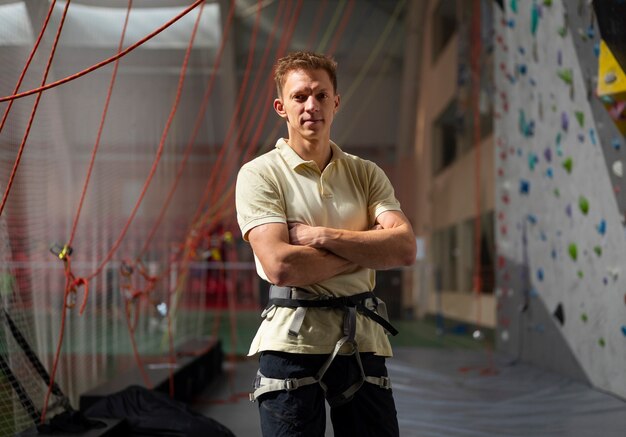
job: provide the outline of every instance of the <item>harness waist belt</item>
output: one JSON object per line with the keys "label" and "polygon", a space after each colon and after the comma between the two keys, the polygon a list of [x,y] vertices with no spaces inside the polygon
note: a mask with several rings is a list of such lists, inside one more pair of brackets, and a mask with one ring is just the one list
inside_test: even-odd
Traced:
{"label": "harness waist belt", "polygon": [[385,389],[391,389],[391,382],[387,376],[365,376],[356,341],[356,313],[360,313],[381,325],[387,333],[395,335],[399,332],[389,323],[384,302],[376,297],[372,292],[364,292],[349,296],[336,297],[323,295],[317,295],[306,290],[295,287],[280,287],[271,285],[268,305],[262,314],[264,318],[273,307],[287,307],[296,309],[292,322],[289,328],[289,335],[297,337],[308,308],[336,308],[344,310],[343,331],[344,336],[338,340],[333,351],[322,367],[314,377],[280,379],[268,378],[258,372],[254,385],[254,392],[250,394],[250,400],[254,401],[262,394],[281,390],[290,391],[300,387],[317,383],[322,387],[323,391],[327,394],[327,385],[321,380],[342,347],[347,344],[352,346],[350,355],[354,355],[360,370],[360,379],[340,394],[328,399],[330,406],[336,406],[349,401],[365,381]]}

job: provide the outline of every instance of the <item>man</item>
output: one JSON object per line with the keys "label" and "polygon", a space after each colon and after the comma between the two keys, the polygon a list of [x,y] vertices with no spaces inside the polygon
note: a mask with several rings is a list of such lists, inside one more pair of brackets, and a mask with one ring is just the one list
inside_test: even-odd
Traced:
{"label": "man", "polygon": [[310,52],[295,52],[277,61],[274,74],[278,93],[273,105],[276,112],[287,123],[288,139],[278,139],[276,148],[244,165],[239,172],[236,189],[237,217],[244,237],[252,246],[259,275],[270,283],[270,304],[263,314],[264,319],[251,345],[250,355],[260,354],[260,366],[252,399],[258,400],[263,436],[323,436],[325,429],[325,397],[329,402],[335,436],[398,436],[398,428],[395,408],[384,359],[392,354],[386,331],[394,331],[387,321],[383,303],[373,295],[375,270],[413,264],[415,257],[415,239],[411,226],[401,210],[388,179],[375,164],[344,152],[330,140],[330,128],[341,102],[337,92],[336,63],[328,57]]}

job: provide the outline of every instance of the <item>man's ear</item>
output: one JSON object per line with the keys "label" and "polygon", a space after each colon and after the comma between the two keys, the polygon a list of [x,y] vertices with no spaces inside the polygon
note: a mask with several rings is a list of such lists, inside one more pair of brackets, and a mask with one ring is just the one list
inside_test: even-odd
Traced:
{"label": "man's ear", "polygon": [[336,114],[339,108],[341,99],[339,94],[336,94],[334,100],[335,103],[334,112]]}
{"label": "man's ear", "polygon": [[285,118],[287,117],[287,115],[284,108],[284,105],[281,98],[276,98],[273,103],[273,106],[276,112],[280,117]]}

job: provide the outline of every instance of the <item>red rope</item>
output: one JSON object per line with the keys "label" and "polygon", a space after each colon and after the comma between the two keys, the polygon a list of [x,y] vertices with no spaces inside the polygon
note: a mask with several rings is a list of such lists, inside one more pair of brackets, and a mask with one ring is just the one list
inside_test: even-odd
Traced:
{"label": "red rope", "polygon": [[335,52],[340,41],[340,38],[344,31],[348,23],[354,9],[355,4],[355,0],[350,0],[348,6],[344,12],[340,23],[336,31],[330,46],[327,53],[331,54]]}
{"label": "red rope", "polygon": [[223,53],[234,16],[235,6],[235,1],[231,0],[229,10],[220,45],[205,93],[189,140],[185,148],[184,154],[180,164],[174,181],[158,216],[142,248],[139,253],[138,258],[141,258],[147,250],[161,223],[172,199],[187,163],[193,146],[201,126],[204,121],[204,117],[213,88],[217,72],[221,63]]}
{"label": "red rope", "polygon": [[[55,6],[56,0],[52,0],[47,14],[42,27],[37,38],[35,43],[30,53],[26,63],[21,73],[17,83],[14,89],[13,94],[17,93],[22,83],[28,69],[40,44],[46,29]],[[2,131],[11,109],[14,101],[11,100],[6,108],[0,123],[0,132]]]}
{"label": "red rope", "polygon": [[[115,62],[102,114],[96,140],[92,152],[91,157],[81,195],[72,228],[68,245],[71,247],[76,233],[78,223],[86,195],[95,161],[96,155],[99,147],[104,126],[112,94],[116,79],[119,66],[119,58]],[[122,50],[129,19],[130,12],[132,8],[132,0],[129,0],[123,28],[118,46],[118,55]]]}
{"label": "red rope", "polygon": [[37,88],[17,94],[7,96],[0,98],[0,102],[18,99],[47,90],[79,78],[89,73],[107,65],[124,56],[151,39],[172,25],[206,0],[197,0],[192,4],[172,19],[123,51],[88,68],[72,75],[51,83],[43,85]]}
{"label": "red rope", "polygon": [[[42,92],[39,92],[34,103],[24,136],[20,145],[16,159],[13,167],[1,202],[0,203],[0,214],[1,216],[5,206],[18,169],[25,147],[37,110],[40,101],[42,96]],[[63,13],[53,44],[50,55],[48,59],[43,78],[42,79],[42,85],[46,82],[56,50],[67,12],[71,0],[68,0],[65,6]]]}
{"label": "red rope", "polygon": [[201,212],[205,207],[208,200],[211,188],[216,177],[220,172],[215,170],[220,168],[227,150],[227,146],[231,140],[236,122],[238,113],[240,111],[245,89],[244,85],[247,85],[247,81],[251,70],[254,48],[253,42],[256,43],[256,36],[258,25],[258,21],[260,17],[260,8],[261,2],[259,1],[257,5],[257,13],[253,32],[251,36],[250,47],[248,54],[247,63],[244,75],[244,79],[238,93],[235,109],[231,118],[225,139],[221,147],[215,163],[212,167],[209,180],[205,186],[205,190],[192,219],[190,223],[195,223]]}
{"label": "red rope", "polygon": [[311,48],[313,44],[314,39],[318,32],[320,24],[321,24],[321,20],[324,16],[324,12],[326,7],[328,3],[328,0],[322,0],[316,9],[317,9],[316,17],[314,19],[312,27],[307,41],[306,46],[307,47]]}
{"label": "red rope", "polygon": [[[296,10],[287,25],[286,30],[281,39],[277,52],[276,57],[280,57],[284,55],[291,39],[302,7],[302,0],[299,0],[296,6]],[[220,171],[219,185],[212,190],[213,195],[211,198],[212,203],[215,202],[217,194],[223,192],[224,187],[228,181],[225,175],[229,174],[233,171],[233,167],[239,162],[232,159],[228,165],[221,166]],[[264,106],[264,112],[261,120],[257,125],[257,133],[248,146],[248,150],[254,146],[258,140],[262,132],[262,127],[269,112],[270,106],[265,103],[270,97],[274,87],[271,85],[267,87],[268,91],[265,98],[261,102]],[[285,17],[289,17],[288,13]]]}
{"label": "red rope", "polygon": [[112,258],[122,242],[131,224],[134,219],[146,193],[151,183],[164,150],[165,141],[179,105],[186,74],[189,59],[196,33],[202,9],[201,9],[195,24],[189,44],[185,54],[184,60],[181,69],[175,98],[163,131],[161,136],[156,155],[149,173],[145,181],[139,196],[128,219],[114,244],[105,258],[94,272],[88,276],[89,280],[101,273],[104,268]]}

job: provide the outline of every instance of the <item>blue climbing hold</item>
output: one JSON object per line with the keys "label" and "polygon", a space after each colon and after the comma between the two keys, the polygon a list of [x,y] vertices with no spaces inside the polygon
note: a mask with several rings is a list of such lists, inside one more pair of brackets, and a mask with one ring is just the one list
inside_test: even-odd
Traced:
{"label": "blue climbing hold", "polygon": [[597,230],[600,234],[601,235],[605,235],[606,233],[606,220],[602,219],[598,224],[597,226]]}
{"label": "blue climbing hold", "polygon": [[530,188],[530,182],[527,180],[524,179],[520,180],[520,186],[519,191],[520,189],[520,194],[525,194],[525,195],[529,194]]}
{"label": "blue climbing hold", "polygon": [[593,129],[589,129],[589,136],[591,140],[593,146],[594,144],[594,147],[597,143],[596,141],[595,130]]}

